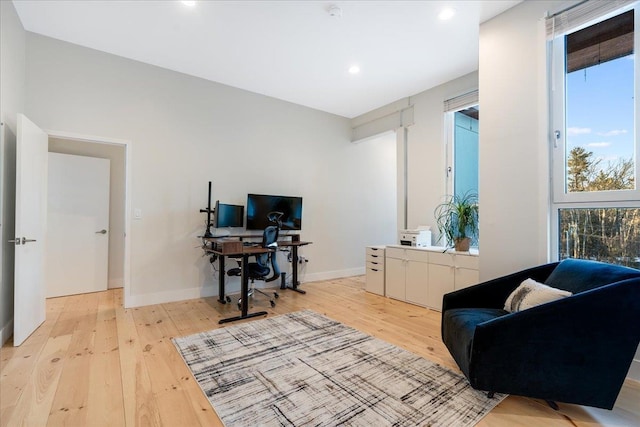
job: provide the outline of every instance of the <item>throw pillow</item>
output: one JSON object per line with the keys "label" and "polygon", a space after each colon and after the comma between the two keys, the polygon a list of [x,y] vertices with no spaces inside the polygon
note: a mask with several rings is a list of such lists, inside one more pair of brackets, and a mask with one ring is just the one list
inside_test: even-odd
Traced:
{"label": "throw pillow", "polygon": [[511,313],[523,310],[542,304],[557,300],[572,295],[572,293],[545,285],[529,278],[524,281],[510,294],[505,303],[504,310]]}

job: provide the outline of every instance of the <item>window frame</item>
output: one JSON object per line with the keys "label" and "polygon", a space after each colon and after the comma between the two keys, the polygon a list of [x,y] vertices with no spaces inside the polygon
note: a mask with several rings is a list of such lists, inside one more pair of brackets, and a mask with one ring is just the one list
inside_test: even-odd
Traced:
{"label": "window frame", "polygon": [[640,46],[640,5],[634,3],[615,10],[554,37],[548,41],[549,78],[550,124],[549,131],[550,145],[550,224],[549,230],[551,234],[549,241],[551,246],[550,251],[551,259],[559,260],[559,218],[561,209],[604,208],[640,208],[640,141],[638,141],[638,126],[640,122],[640,66],[638,58],[634,57],[634,121],[633,138],[635,142],[634,159],[634,167],[635,189],[583,192],[566,192],[566,113],[565,72],[566,68],[565,43],[564,36],[630,10],[634,9],[634,56]]}
{"label": "window frame", "polygon": [[[456,167],[455,162],[455,114],[466,109],[476,106],[480,107],[477,99],[474,101],[463,104],[445,112],[445,127],[446,131],[445,140],[445,194],[453,196],[455,193],[455,179],[454,181]],[[478,120],[478,125],[480,126],[480,120]],[[479,193],[479,187],[477,192]],[[480,130],[478,132],[479,135]]]}

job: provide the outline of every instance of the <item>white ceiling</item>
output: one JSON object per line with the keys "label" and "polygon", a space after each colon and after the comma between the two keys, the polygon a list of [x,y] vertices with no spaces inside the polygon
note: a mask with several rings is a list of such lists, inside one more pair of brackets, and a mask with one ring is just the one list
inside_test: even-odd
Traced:
{"label": "white ceiling", "polygon": [[[95,49],[351,118],[407,96],[413,95],[477,69],[479,24],[515,5],[522,0],[467,1],[197,1],[195,7],[188,7],[180,1],[101,1],[13,0],[25,30]],[[437,16],[445,6],[452,6],[458,11],[450,21],[440,21]],[[342,18],[331,17],[328,11],[333,4],[342,9]],[[356,75],[348,74],[348,67],[358,64],[362,71]]]}

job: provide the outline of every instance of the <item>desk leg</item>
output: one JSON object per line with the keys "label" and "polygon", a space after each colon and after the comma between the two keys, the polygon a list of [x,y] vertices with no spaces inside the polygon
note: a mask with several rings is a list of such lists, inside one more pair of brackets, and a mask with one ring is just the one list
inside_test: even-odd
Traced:
{"label": "desk leg", "polygon": [[298,279],[298,246],[294,245],[292,248],[292,285],[286,288],[293,290],[302,294],[306,294],[306,291],[302,290],[298,288],[299,284]]}
{"label": "desk leg", "polygon": [[218,278],[219,292],[219,297],[218,301],[223,304],[226,304],[225,293],[225,282],[224,284],[225,276],[225,258],[222,254],[218,256],[219,266],[219,274]]}
{"label": "desk leg", "polygon": [[248,255],[243,254],[242,258],[241,277],[241,297],[242,301],[241,308],[241,315],[229,318],[222,319],[217,323],[222,324],[232,322],[238,320],[250,318],[269,314],[265,311],[263,311],[252,313],[248,313],[248,277],[246,273],[246,267],[248,263]]}

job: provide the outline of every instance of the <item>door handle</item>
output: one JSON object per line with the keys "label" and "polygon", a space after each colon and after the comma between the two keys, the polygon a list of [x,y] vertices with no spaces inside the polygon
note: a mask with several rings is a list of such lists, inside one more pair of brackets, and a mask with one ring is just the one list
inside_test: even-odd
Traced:
{"label": "door handle", "polygon": [[16,245],[20,245],[21,243],[21,242],[20,238],[16,238],[14,239],[8,240],[8,242],[13,243]]}
{"label": "door handle", "polygon": [[26,244],[28,242],[36,242],[36,239],[28,239],[24,237],[22,237],[21,242],[22,245]]}
{"label": "door handle", "polygon": [[102,230],[96,232],[96,234],[103,234],[103,235],[107,233],[107,230],[106,229],[102,229]]}

